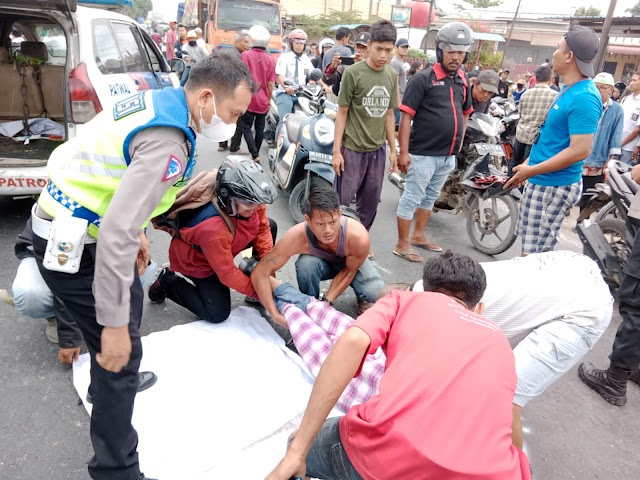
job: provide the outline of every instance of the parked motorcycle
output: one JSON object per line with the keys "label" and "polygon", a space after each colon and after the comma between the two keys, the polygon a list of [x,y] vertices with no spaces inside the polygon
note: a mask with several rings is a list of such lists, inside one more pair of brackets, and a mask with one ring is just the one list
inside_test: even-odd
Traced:
{"label": "parked motorcycle", "polygon": [[276,148],[269,150],[269,166],[276,185],[289,194],[289,207],[292,218],[297,223],[304,220],[302,209],[303,201],[309,191],[312,181],[322,181],[332,185],[335,176],[332,166],[332,157],[337,106],[321,97],[311,102],[310,107],[317,112],[313,117],[295,113],[287,115],[276,131]]}
{"label": "parked motorcycle", "polygon": [[[321,69],[315,69],[310,73],[306,85],[295,86],[290,82],[284,82],[288,86],[294,87],[294,91],[293,95],[298,99],[294,106],[293,113],[309,117],[320,113],[320,100],[325,94],[324,90],[318,83],[322,76]],[[265,120],[265,139],[269,148],[276,148],[276,131],[280,121],[276,100],[276,98],[279,92],[274,89],[270,102],[270,107]]]}
{"label": "parked motorcycle", "polygon": [[[629,165],[619,161],[610,161],[608,165],[608,176],[605,184],[598,184],[595,188],[588,191],[591,196],[585,207],[579,216],[576,230],[583,244],[585,254],[597,262],[606,281],[614,288],[619,287],[622,279],[622,273],[629,258],[634,238],[640,224],[639,221],[628,216],[629,209],[634,196],[640,187],[631,177]],[[588,219],[595,212],[600,213],[604,207],[610,208],[612,204],[618,217],[607,215],[599,221],[593,222]]]}

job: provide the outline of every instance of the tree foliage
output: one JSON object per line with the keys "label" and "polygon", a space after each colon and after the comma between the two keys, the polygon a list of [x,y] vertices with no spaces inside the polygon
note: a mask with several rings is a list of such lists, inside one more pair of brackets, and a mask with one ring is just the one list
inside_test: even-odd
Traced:
{"label": "tree foliage", "polygon": [[146,19],[148,12],[153,10],[152,0],[132,0],[132,7],[124,7],[120,13],[122,13],[136,20],[140,18]]}
{"label": "tree foliage", "polygon": [[463,0],[464,2],[474,8],[488,8],[498,6],[502,4],[502,0]]}
{"label": "tree foliage", "polygon": [[592,16],[596,17],[601,16],[601,10],[594,6],[585,7],[583,6],[578,8],[577,8],[574,14],[574,16]]}
{"label": "tree foliage", "polygon": [[313,16],[305,15],[295,15],[296,27],[304,29],[310,39],[316,41],[326,37],[335,38],[335,31],[330,28],[335,25],[362,24],[370,24],[376,21],[376,18],[367,19],[362,13],[356,10],[352,11],[339,11],[331,9],[327,15],[317,15]]}
{"label": "tree foliage", "polygon": [[634,5],[634,6],[630,8],[625,10],[626,13],[629,13],[635,16],[638,15],[640,16],[640,0],[639,2]]}

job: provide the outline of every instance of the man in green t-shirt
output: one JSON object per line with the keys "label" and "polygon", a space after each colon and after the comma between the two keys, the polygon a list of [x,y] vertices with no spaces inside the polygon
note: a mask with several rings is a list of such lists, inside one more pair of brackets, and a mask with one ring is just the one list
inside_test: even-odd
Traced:
{"label": "man in green t-shirt", "polygon": [[[333,154],[333,167],[336,174],[335,187],[339,194],[341,204],[349,205],[354,194],[357,194],[357,211],[361,222],[369,231],[375,218],[385,173],[386,151],[385,138],[391,146],[395,146],[395,122],[393,109],[398,107],[397,76],[395,70],[387,63],[393,54],[396,36],[396,30],[390,22],[381,19],[370,27],[369,58],[346,69],[343,74],[339,97],[339,110],[336,118]],[[390,148],[391,169],[395,168],[397,157],[396,148]]]}

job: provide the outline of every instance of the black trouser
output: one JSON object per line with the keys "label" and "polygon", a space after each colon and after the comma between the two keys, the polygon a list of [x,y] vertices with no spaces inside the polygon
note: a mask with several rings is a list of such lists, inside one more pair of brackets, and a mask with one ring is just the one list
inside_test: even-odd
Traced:
{"label": "black trouser", "polygon": [[612,365],[625,370],[636,370],[640,364],[640,234],[636,234],[629,260],[625,268],[625,274],[618,292],[619,303],[619,311],[622,317],[622,322],[617,331],[610,357]]}
{"label": "black trouser", "polygon": [[[192,281],[193,285],[183,278],[176,275],[167,275],[162,278],[161,283],[169,299],[189,310],[199,318],[214,323],[221,323],[229,317],[231,308],[230,289],[220,281],[217,275],[213,274],[210,277],[202,278],[187,277]],[[269,218],[272,239],[274,244],[277,236],[277,223]],[[257,258],[257,252],[254,251],[254,257]],[[253,246],[251,242],[246,248]]]}
{"label": "black trouser", "polygon": [[[237,152],[240,148],[242,137],[242,133],[241,120],[239,117],[237,124],[236,130],[230,142],[229,149],[230,152],[233,153]],[[219,142],[219,146],[226,148],[229,142],[225,141],[223,142]]]}
{"label": "black trouser", "polygon": [[578,204],[581,212],[586,206],[587,201],[588,203],[589,196],[585,196],[585,192],[589,189],[594,188],[596,184],[604,182],[604,174],[594,176],[582,176],[583,187],[582,188],[582,196]]}
{"label": "black trouser", "polygon": [[[254,159],[258,157],[264,136],[264,133],[266,114],[261,114],[248,111],[241,117],[242,132],[249,151]],[[251,131],[255,124],[255,138]]]}
{"label": "black trouser", "polygon": [[101,367],[96,360],[96,353],[101,352],[101,335],[103,327],[96,322],[95,300],[92,290],[95,266],[96,244],[85,245],[79,273],[71,274],[49,271],[42,266],[43,257],[47,241],[34,234],[33,241],[34,252],[42,276],[54,295],[62,300],[67,311],[73,318],[79,327],[89,350],[91,359],[91,381],[89,392],[93,399],[90,434],[95,454],[88,464],[89,475],[95,480],[136,480],[140,475],[137,448],[138,436],[131,423],[134,403],[138,385],[138,372],[142,354],[142,348],[139,331],[142,316],[143,298],[144,293],[135,266],[135,279],[130,289],[131,299],[129,330],[132,347],[129,363],[118,373],[109,372]]}
{"label": "black trouser", "polygon": [[529,156],[532,146],[533,145],[521,143],[516,139],[514,140],[513,155],[511,160],[509,163],[509,169],[508,173],[510,177],[513,173],[512,171],[514,167],[523,163],[525,159]]}

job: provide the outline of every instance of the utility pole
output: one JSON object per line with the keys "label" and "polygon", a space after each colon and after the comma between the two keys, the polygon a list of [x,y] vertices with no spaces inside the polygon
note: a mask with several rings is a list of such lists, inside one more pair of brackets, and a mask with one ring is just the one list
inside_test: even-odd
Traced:
{"label": "utility pole", "polygon": [[608,43],[609,33],[612,22],[614,11],[616,6],[617,0],[610,0],[609,8],[605,19],[600,37],[599,50],[597,55],[593,63],[596,73],[602,71],[603,65],[603,61],[605,57],[607,49]]}
{"label": "utility pole", "polygon": [[500,65],[500,68],[502,68],[506,54],[507,51],[509,47],[513,31],[517,18],[521,4],[521,0],[519,0],[518,3],[513,20],[513,21],[510,27],[507,41],[502,57]]}
{"label": "utility pole", "polygon": [[427,31],[425,39],[424,53],[426,54],[427,52],[428,46],[428,42],[430,30],[431,22],[432,15],[434,15],[434,8],[435,0],[430,0],[430,7],[427,26]]}

